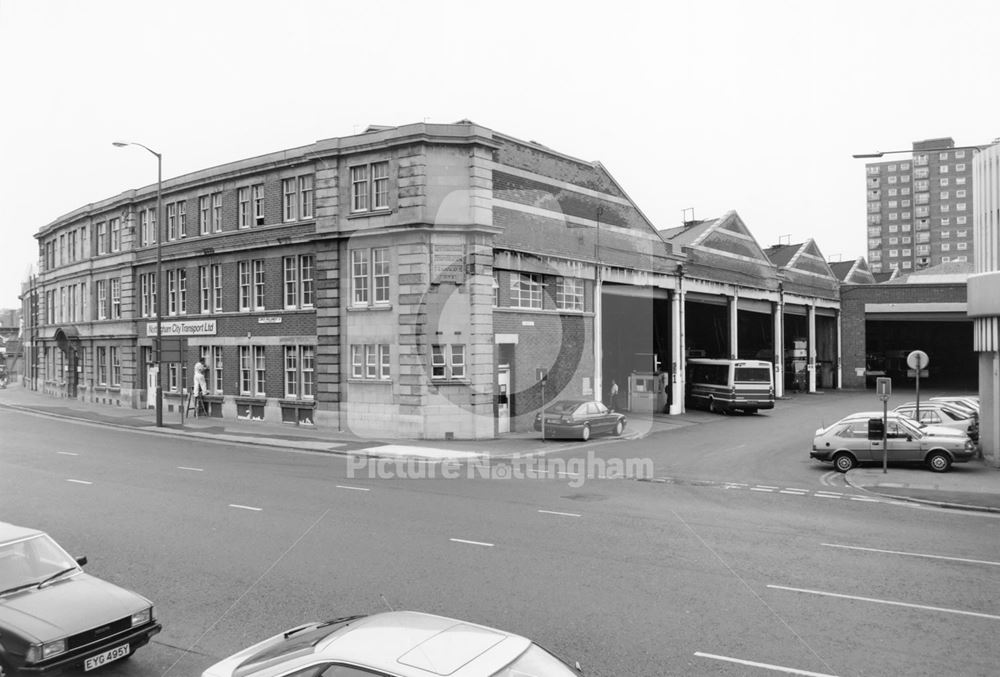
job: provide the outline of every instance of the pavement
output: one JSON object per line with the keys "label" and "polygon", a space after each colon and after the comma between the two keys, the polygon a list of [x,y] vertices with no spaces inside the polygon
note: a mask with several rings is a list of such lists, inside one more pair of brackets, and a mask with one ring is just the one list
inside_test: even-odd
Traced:
{"label": "pavement", "polygon": [[[44,416],[74,420],[95,425],[198,440],[347,455],[365,455],[378,458],[419,459],[429,462],[514,459],[532,457],[570,448],[580,443],[555,440],[542,440],[537,432],[510,433],[493,440],[374,440],[320,427],[259,421],[236,421],[207,417],[182,417],[178,411],[164,411],[163,427],[156,427],[155,409],[131,409],[50,396],[13,384],[0,391],[0,406]],[[1000,470],[987,458],[953,465],[948,473],[935,473],[919,467],[889,467],[886,473],[879,467],[867,466],[850,470],[845,476],[847,483],[856,489],[885,497],[955,509],[1000,513]],[[701,422],[688,416],[655,415],[650,419],[631,422],[627,437],[642,437]]]}

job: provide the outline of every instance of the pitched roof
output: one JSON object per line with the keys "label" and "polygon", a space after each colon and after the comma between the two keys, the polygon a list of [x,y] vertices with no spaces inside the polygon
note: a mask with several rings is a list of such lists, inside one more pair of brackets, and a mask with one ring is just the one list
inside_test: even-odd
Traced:
{"label": "pitched roof", "polygon": [[863,257],[859,257],[852,261],[830,262],[829,265],[834,274],[840,282],[855,284],[871,284],[877,282]]}

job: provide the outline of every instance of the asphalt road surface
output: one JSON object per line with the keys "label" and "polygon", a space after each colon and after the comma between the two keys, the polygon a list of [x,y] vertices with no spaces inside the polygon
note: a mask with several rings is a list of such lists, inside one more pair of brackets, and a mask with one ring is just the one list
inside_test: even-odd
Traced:
{"label": "asphalt road surface", "polygon": [[[303,621],[396,608],[440,613],[525,634],[570,660],[579,660],[587,675],[996,675],[1000,659],[1000,516],[919,507],[865,495],[844,485],[841,476],[807,458],[813,430],[859,408],[856,396],[835,394],[784,401],[772,412],[748,418],[686,414],[687,426],[642,439],[553,444],[545,466],[448,467],[459,478],[416,479],[370,477],[367,468],[348,474],[348,460],[341,456],[192,442],[48,419],[0,408],[0,520],[47,529],[71,554],[89,556],[88,571],[153,598],[164,630],[132,658],[93,673],[108,676],[193,676],[223,656]],[[647,459],[652,469],[641,481],[582,464],[590,459]],[[412,466],[410,474],[431,473],[427,466]]]}

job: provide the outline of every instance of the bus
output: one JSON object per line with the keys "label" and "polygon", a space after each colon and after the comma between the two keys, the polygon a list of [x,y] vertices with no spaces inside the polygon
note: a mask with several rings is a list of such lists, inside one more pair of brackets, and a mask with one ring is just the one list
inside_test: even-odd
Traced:
{"label": "bus", "polygon": [[686,388],[685,395],[686,406],[690,408],[703,408],[715,413],[730,413],[740,411],[746,414],[754,414],[760,409],[773,409],[774,402],[773,366],[771,362],[759,360],[705,359],[688,359],[685,375]]}

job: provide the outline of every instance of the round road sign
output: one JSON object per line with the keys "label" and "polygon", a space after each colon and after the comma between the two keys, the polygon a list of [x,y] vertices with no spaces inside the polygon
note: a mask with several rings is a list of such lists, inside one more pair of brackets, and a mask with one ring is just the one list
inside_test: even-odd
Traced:
{"label": "round road sign", "polygon": [[914,350],[909,353],[907,357],[907,363],[910,369],[917,370],[923,369],[928,365],[929,359],[927,354],[920,350]]}

